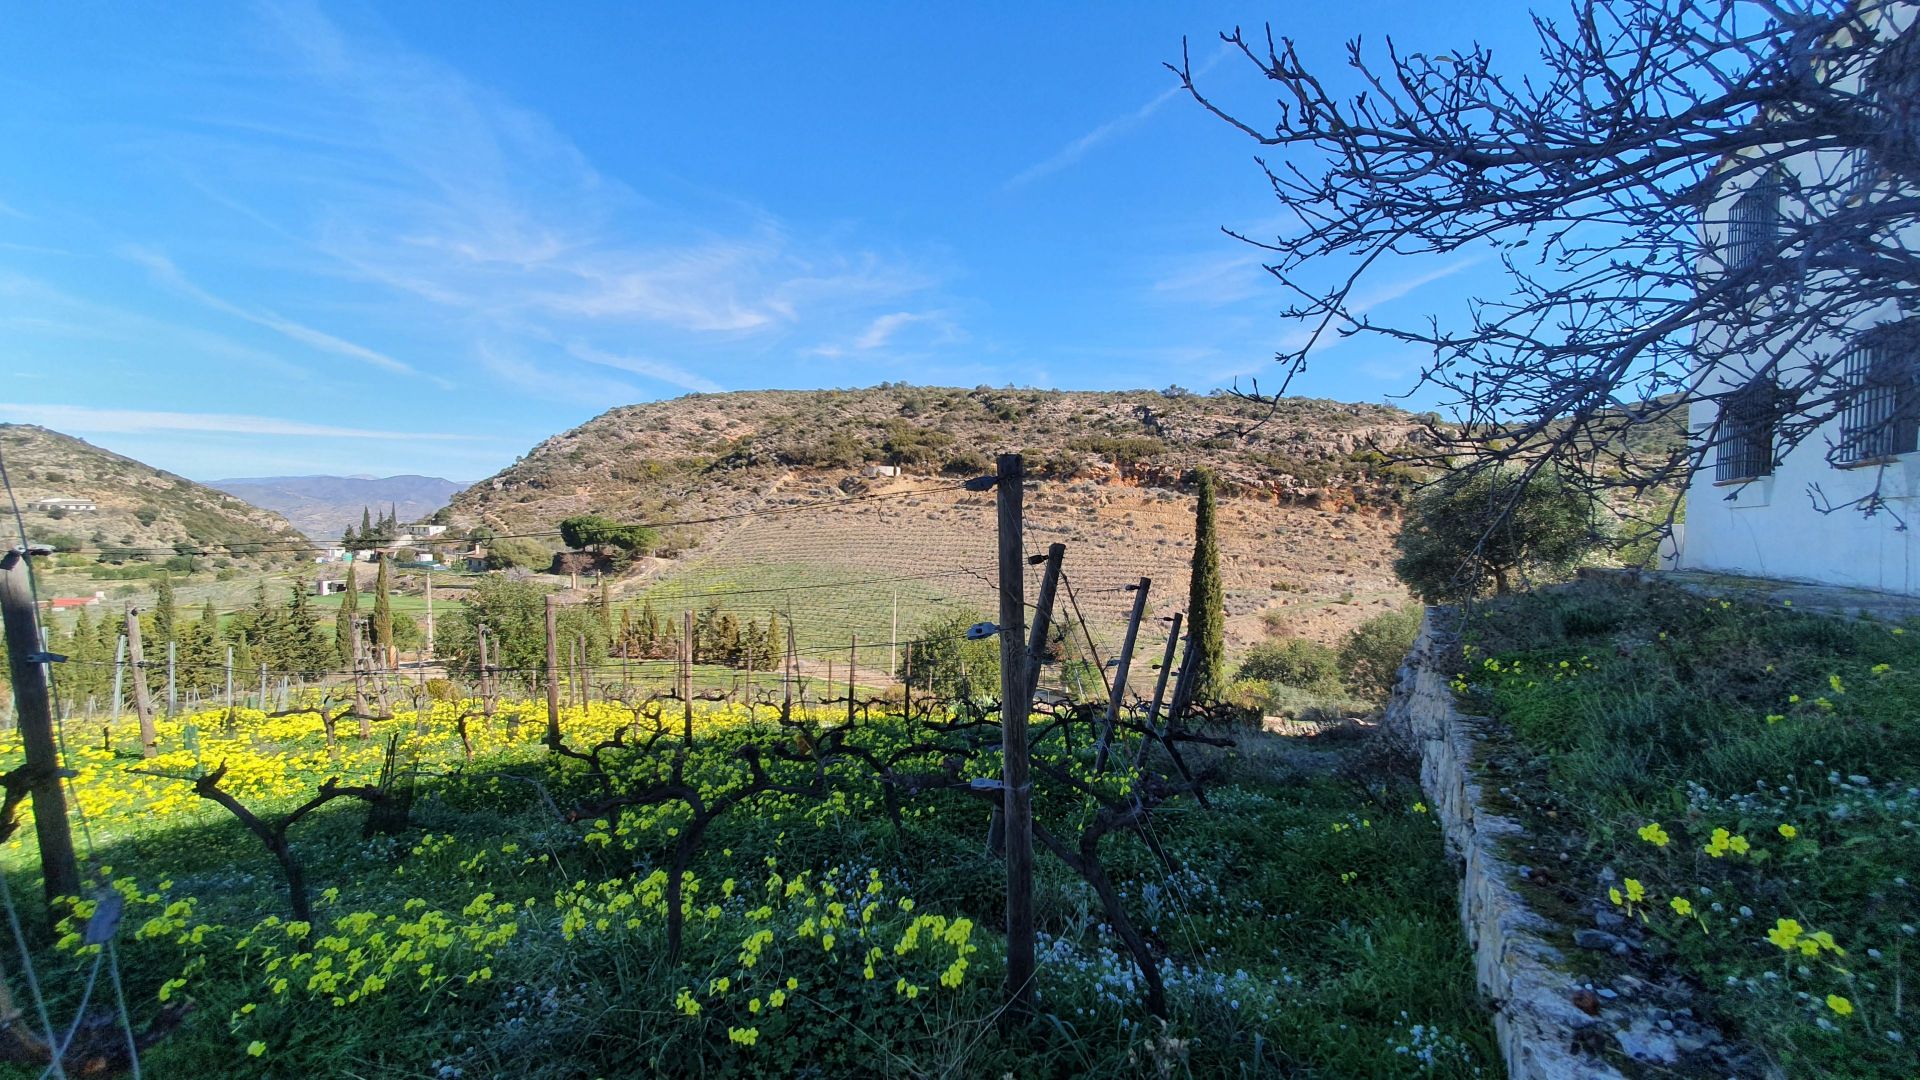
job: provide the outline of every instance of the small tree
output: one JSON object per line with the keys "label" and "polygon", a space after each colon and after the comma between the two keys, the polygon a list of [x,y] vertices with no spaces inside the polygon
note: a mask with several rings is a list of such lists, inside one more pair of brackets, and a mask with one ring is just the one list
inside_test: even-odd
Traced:
{"label": "small tree", "polygon": [[559,526],[563,542],[575,550],[591,550],[613,562],[616,567],[623,566],[638,554],[652,549],[657,542],[657,533],[643,526],[621,524],[597,515],[577,515],[563,520]]}
{"label": "small tree", "polygon": [[1000,679],[999,644],[993,639],[969,640],[966,636],[968,627],[983,620],[977,611],[957,609],[935,616],[915,630],[913,648],[903,653],[896,676],[905,681],[910,674],[912,687],[929,688],[936,694],[948,697],[973,697],[976,693],[997,694]]}
{"label": "small tree", "polygon": [[1372,617],[1353,630],[1345,640],[1339,652],[1338,662],[1348,688],[1356,695],[1377,700],[1385,698],[1392,690],[1400,668],[1417,635],[1421,619],[1421,610],[1417,607],[1407,607]]}
{"label": "small tree", "polygon": [[1193,701],[1215,700],[1224,684],[1224,603],[1219,564],[1214,483],[1210,473],[1203,471],[1199,474],[1195,524],[1195,538],[1187,613],[1190,647],[1198,650],[1193,669]]}
{"label": "small tree", "polygon": [[1480,595],[1490,579],[1496,594],[1511,592],[1516,574],[1524,580],[1561,577],[1601,542],[1592,496],[1563,481],[1557,472],[1543,470],[1529,478],[1517,469],[1470,469],[1448,474],[1422,491],[1414,500],[1397,541],[1396,573],[1415,594],[1430,602],[1446,602]]}

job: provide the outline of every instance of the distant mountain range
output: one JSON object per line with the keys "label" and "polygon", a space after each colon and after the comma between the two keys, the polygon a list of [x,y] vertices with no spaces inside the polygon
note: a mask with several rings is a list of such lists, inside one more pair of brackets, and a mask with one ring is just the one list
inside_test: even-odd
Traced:
{"label": "distant mountain range", "polygon": [[131,555],[158,562],[172,552],[211,551],[215,566],[232,563],[255,567],[291,564],[312,557],[285,518],[242,499],[47,428],[22,424],[0,424],[0,444],[30,540],[70,551],[88,552],[116,562]]}
{"label": "distant mountain range", "polygon": [[359,527],[363,508],[371,508],[376,518],[391,505],[403,523],[420,519],[447,505],[451,497],[469,485],[443,478],[409,474],[381,478],[325,475],[237,478],[207,481],[207,485],[283,515],[307,536],[320,541],[338,540],[348,525]]}

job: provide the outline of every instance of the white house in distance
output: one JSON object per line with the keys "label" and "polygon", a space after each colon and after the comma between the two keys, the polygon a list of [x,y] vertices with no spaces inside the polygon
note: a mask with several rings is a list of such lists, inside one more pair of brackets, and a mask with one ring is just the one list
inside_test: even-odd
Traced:
{"label": "white house in distance", "polygon": [[[1799,580],[1920,596],[1920,381],[1920,314],[1890,299],[1851,318],[1846,325],[1809,335],[1795,350],[1838,358],[1837,414],[1788,451],[1775,436],[1782,385],[1795,382],[1791,359],[1771,371],[1741,370],[1725,358],[1734,330],[1724,326],[1702,331],[1702,354],[1721,358],[1699,376],[1700,393],[1724,397],[1692,403],[1689,429],[1708,449],[1690,484],[1676,562],[1677,568]],[[1718,194],[1705,213],[1703,280],[1774,257],[1794,215],[1819,212],[1796,205],[1783,215],[1782,200],[1789,188],[1823,189],[1841,196],[1889,181],[1870,153],[1807,152],[1784,157],[1770,172],[1754,172]],[[1903,37],[1914,25],[1915,5],[1903,4],[1881,10]],[[1899,244],[1920,251],[1920,223],[1897,228]],[[1869,515],[1853,504],[1876,493],[1884,505]],[[1902,68],[1895,84],[1911,89],[1915,72]],[[1903,47],[1883,54],[1910,62],[1913,49]]]}

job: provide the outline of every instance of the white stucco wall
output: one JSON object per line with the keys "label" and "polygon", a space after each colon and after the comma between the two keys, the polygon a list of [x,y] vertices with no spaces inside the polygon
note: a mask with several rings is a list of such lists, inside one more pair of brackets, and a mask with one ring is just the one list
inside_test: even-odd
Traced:
{"label": "white stucco wall", "polygon": [[[1811,485],[1818,485],[1828,503],[1837,507],[1871,491],[1879,468],[1838,469],[1825,460],[1826,443],[1817,436],[1784,459],[1773,476],[1742,485],[1715,485],[1711,463],[1696,473],[1687,495],[1686,528],[1678,557],[1681,568],[1810,581],[1920,596],[1920,560],[1915,545],[1920,526],[1920,454],[1901,455],[1878,477],[1890,510],[1866,517],[1857,509],[1844,507],[1825,514],[1815,507]],[[1714,405],[1704,402],[1693,406],[1695,431],[1712,422]]]}
{"label": "white stucco wall", "polygon": [[[1920,453],[1904,454],[1883,465],[1839,468],[1829,460],[1831,448],[1841,440],[1837,419],[1816,430],[1778,463],[1772,476],[1744,483],[1716,484],[1713,450],[1709,447],[1687,490],[1685,538],[1678,544],[1677,567],[1859,587],[1911,595],[1920,594],[1920,566],[1916,566],[1916,532],[1920,532]],[[1820,177],[1839,177],[1851,166],[1836,152],[1798,154],[1784,165],[1818,186]],[[1723,190],[1706,212],[1702,230],[1708,252],[1719,250],[1729,207],[1742,190]],[[1755,369],[1699,371],[1698,391],[1710,394],[1745,384]],[[1716,426],[1717,404],[1699,400],[1690,407],[1690,429],[1703,443]],[[1912,316],[1888,302],[1856,319],[1849,333]],[[1907,32],[1914,32],[1916,5],[1901,2],[1874,14]],[[1830,355],[1847,344],[1833,335],[1816,335],[1797,347]],[[1702,330],[1709,355],[1725,355],[1726,326]],[[1850,506],[1877,488],[1887,507],[1870,516]],[[1920,225],[1899,229],[1899,241],[1911,249],[1920,249]],[[1721,272],[1710,256],[1702,266],[1703,276]],[[1788,382],[1791,364],[1783,364],[1780,374]]]}

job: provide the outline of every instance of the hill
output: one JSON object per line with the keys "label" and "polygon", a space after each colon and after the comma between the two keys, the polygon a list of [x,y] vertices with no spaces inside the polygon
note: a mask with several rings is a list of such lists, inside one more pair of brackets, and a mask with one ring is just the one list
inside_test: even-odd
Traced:
{"label": "hill", "polygon": [[[1155,613],[1183,609],[1192,536],[1191,474],[1210,468],[1222,484],[1221,534],[1231,642],[1244,645],[1272,628],[1327,640],[1406,596],[1391,574],[1391,543],[1407,479],[1376,451],[1417,437],[1417,418],[1390,407],[1294,399],[1272,410],[1226,396],[1147,391],[1105,392],[928,388],[894,385],[864,390],[713,393],[615,409],[535,447],[515,465],[453,497],[453,520],[513,533],[550,530],[567,515],[592,512],[634,522],[748,516],[664,528],[664,558],[643,561],[614,587],[622,605],[650,598],[665,613],[720,602],[742,618],[790,609],[804,648],[846,650],[852,635],[869,644],[908,638],[917,621],[945,605],[993,611],[993,497],[959,490],[959,480],[990,471],[994,452],[1022,449],[1034,480],[1027,501],[1029,551],[1058,540],[1067,544],[1066,572],[1102,655],[1109,655],[1127,612],[1126,583],[1151,575]],[[898,465],[900,476],[867,477],[872,465]]]}
{"label": "hill", "polygon": [[377,514],[391,506],[403,522],[421,519],[446,506],[450,497],[468,485],[437,477],[408,474],[380,478],[315,475],[221,479],[206,482],[210,486],[282,515],[307,536],[318,541],[336,541],[349,526],[359,527],[363,508],[372,508]]}
{"label": "hill", "polygon": [[[205,557],[179,556],[178,567],[185,571],[189,563],[216,568],[291,565],[310,553],[295,547],[305,541],[285,518],[243,500],[58,432],[34,425],[0,424],[0,445],[30,539],[80,553],[60,556],[61,564],[162,564],[176,552],[209,551]],[[79,500],[83,506],[38,508],[34,504],[57,499]]]}

